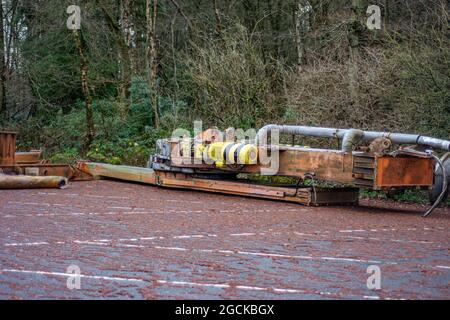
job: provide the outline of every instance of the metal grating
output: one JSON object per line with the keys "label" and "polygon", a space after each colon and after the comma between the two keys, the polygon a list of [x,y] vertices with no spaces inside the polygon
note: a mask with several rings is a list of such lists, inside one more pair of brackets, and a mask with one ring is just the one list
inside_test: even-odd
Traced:
{"label": "metal grating", "polygon": [[355,185],[363,187],[374,187],[375,183],[375,167],[376,169],[375,161],[375,157],[370,155],[358,155],[353,157],[353,176],[355,179]]}

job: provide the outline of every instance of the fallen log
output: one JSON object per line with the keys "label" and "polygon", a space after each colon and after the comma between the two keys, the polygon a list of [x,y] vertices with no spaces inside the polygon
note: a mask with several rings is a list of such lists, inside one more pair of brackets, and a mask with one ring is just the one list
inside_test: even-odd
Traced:
{"label": "fallen log", "polygon": [[66,186],[68,182],[67,178],[63,177],[55,176],[30,176],[20,175],[16,176],[0,174],[0,189],[28,189],[51,188],[62,188]]}

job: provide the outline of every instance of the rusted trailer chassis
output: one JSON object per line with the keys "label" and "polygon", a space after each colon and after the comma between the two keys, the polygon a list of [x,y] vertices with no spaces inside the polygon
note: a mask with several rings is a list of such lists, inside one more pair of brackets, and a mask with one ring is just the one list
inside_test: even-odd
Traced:
{"label": "rusted trailer chassis", "polygon": [[168,188],[195,190],[217,193],[283,201],[296,203],[313,206],[326,205],[353,205],[358,203],[358,189],[352,188],[337,188],[333,189],[329,188],[285,186],[266,185],[251,183],[247,181],[237,180],[216,179],[196,177],[196,175],[173,172],[156,171],[152,169],[112,165],[97,163],[83,162],[79,162],[77,166],[80,170],[91,175],[96,178],[104,177]]}

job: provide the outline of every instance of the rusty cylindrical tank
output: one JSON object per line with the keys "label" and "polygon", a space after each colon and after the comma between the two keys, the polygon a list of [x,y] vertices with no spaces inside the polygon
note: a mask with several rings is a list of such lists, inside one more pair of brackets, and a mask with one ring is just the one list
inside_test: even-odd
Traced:
{"label": "rusty cylindrical tank", "polygon": [[0,165],[10,166],[15,164],[16,139],[17,133],[12,131],[0,131]]}

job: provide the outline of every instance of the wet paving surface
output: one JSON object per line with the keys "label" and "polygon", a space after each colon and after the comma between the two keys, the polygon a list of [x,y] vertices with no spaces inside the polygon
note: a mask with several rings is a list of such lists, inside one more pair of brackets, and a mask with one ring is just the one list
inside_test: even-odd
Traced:
{"label": "wet paving surface", "polygon": [[[420,218],[427,207],[370,200],[363,200],[360,207],[331,207],[311,208],[293,204],[195,192],[159,189],[154,187],[102,180],[98,181],[73,183],[65,190],[0,190],[0,299],[450,299],[450,208],[441,208],[429,219]],[[368,266],[378,266],[381,273],[381,290],[368,290]],[[69,289],[67,284],[77,284],[79,279],[80,289]],[[77,267],[82,273],[78,279],[72,273]]]}

